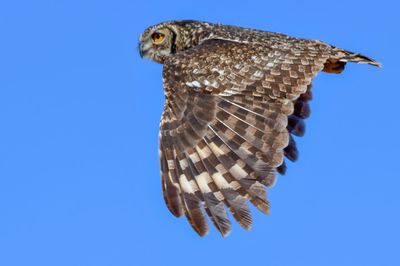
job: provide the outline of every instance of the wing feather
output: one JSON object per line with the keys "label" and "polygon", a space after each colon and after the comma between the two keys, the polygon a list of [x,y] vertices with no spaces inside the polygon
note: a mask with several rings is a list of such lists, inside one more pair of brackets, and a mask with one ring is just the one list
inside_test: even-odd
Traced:
{"label": "wing feather", "polygon": [[226,213],[223,201],[224,199],[223,194],[218,190],[211,177],[209,172],[205,169],[204,164],[196,150],[190,149],[186,152],[188,153],[187,158],[191,170],[194,176],[196,182],[205,204],[205,209],[208,215],[213,223],[223,236],[227,235],[230,232],[231,224]]}
{"label": "wing feather", "polygon": [[309,116],[310,84],[312,79],[318,71],[322,70],[329,55],[326,50],[316,51],[286,50],[279,46],[273,52],[270,47],[211,40],[203,43],[187,52],[178,53],[165,61],[163,76],[167,100],[160,131],[160,156],[164,197],[169,209],[177,216],[185,214],[195,231],[202,235],[208,233],[208,227],[205,217],[206,212],[216,228],[225,236],[231,231],[231,225],[224,206],[226,206],[240,225],[246,229],[251,227],[251,215],[246,200],[248,200],[264,214],[269,212],[266,188],[274,184],[277,172],[284,174],[286,168],[284,157],[294,161],[299,157],[293,135],[300,136],[304,134],[304,119]]}
{"label": "wing feather", "polygon": [[203,204],[204,200],[201,193],[199,188],[190,169],[188,160],[184,157],[183,153],[176,156],[177,171],[179,175],[179,182],[182,189],[182,193],[185,206],[185,214],[192,227],[198,234],[202,236],[206,235],[209,231],[207,221],[206,221],[203,209]]}
{"label": "wing feather", "polygon": [[[216,135],[212,129],[205,138],[208,145],[213,152],[216,156],[219,161],[228,171],[233,180],[237,181],[245,193],[241,193],[247,198],[261,211],[265,213],[269,212],[269,204],[266,198],[266,194],[262,185],[253,177],[250,174],[252,171],[251,167],[247,165],[244,161],[237,156],[221,138]],[[260,191],[260,184],[262,188]],[[217,169],[220,171],[222,169]]]}
{"label": "wing feather", "polygon": [[[195,148],[206,169],[210,174],[216,186],[212,191],[220,191],[224,198],[224,202],[230,210],[232,214],[239,224],[246,229],[249,229],[251,225],[251,216],[250,211],[247,205],[245,198],[241,196],[237,190],[241,187],[238,182],[233,180],[233,178],[229,177],[226,168],[222,165],[220,163],[214,154],[204,140]],[[234,182],[236,183],[231,183],[230,181]]]}

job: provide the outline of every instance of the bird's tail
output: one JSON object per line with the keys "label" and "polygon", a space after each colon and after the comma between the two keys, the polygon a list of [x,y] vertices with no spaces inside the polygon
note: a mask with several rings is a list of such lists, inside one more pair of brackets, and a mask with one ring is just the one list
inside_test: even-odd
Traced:
{"label": "bird's tail", "polygon": [[334,51],[336,58],[338,58],[340,62],[353,62],[357,63],[368,64],[379,67],[382,67],[382,64],[375,60],[359,53],[356,53],[345,50],[338,48],[336,48],[332,51]]}
{"label": "bird's tail", "polygon": [[327,59],[327,60],[324,65],[323,71],[329,73],[334,73],[338,74],[342,72],[344,69],[347,62],[352,62],[365,64],[369,64],[374,66],[381,67],[381,63],[380,63],[375,60],[361,54],[348,51],[340,48],[334,47],[333,46],[331,57]]}

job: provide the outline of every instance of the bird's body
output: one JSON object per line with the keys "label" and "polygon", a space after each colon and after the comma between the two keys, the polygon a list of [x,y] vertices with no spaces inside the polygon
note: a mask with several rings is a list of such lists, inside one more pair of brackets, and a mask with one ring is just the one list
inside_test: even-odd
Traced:
{"label": "bird's body", "polygon": [[166,100],[160,127],[160,155],[163,195],[169,209],[176,217],[185,214],[194,229],[202,236],[208,232],[204,211],[222,234],[227,235],[231,226],[225,209],[226,205],[240,225],[247,229],[251,227],[251,218],[246,199],[253,203],[260,211],[266,213],[270,210],[265,189],[275,182],[276,171],[284,175],[286,169],[284,159],[297,160],[297,149],[293,136],[302,136],[304,132],[304,120],[310,113],[308,102],[311,98],[311,80],[320,71],[331,73],[340,73],[348,61],[380,66],[377,62],[365,56],[334,47],[323,42],[290,37],[282,34],[196,21],[171,21],[148,28],[142,35],[140,41],[140,51],[142,55],[164,65],[163,78]]}

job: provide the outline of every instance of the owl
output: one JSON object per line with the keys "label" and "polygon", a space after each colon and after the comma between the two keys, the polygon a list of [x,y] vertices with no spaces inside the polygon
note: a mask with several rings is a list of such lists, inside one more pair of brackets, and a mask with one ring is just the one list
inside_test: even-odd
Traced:
{"label": "owl", "polygon": [[303,136],[305,129],[304,121],[310,114],[311,82],[318,72],[341,73],[348,61],[380,66],[378,62],[363,55],[338,48],[321,41],[296,38],[282,34],[233,26],[186,20],[165,22],[147,28],[140,37],[139,49],[140,55],[163,65],[163,83],[166,99],[160,125],[159,142],[159,153],[163,195],[168,209],[177,217],[185,215],[193,229],[203,237],[209,230],[207,216],[224,237],[232,230],[228,211],[244,229],[251,229],[252,221],[248,201],[263,213],[269,213],[270,207],[266,190],[274,184],[278,173],[282,175],[286,172],[285,160],[296,161],[298,157],[295,137]]}

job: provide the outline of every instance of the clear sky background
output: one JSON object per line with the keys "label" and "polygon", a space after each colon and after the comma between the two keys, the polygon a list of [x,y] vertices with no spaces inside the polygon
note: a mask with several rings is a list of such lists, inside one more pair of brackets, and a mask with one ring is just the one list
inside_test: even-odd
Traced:
{"label": "clear sky background", "polygon": [[[352,265],[400,265],[400,228],[399,119],[400,73],[398,4],[394,1],[180,1],[14,1],[0,2],[0,266],[85,266],[172,265]],[[196,19],[281,32],[295,36],[323,40],[340,47],[363,53],[383,62],[384,68],[350,64],[342,75],[319,74],[314,83],[314,99],[305,137],[298,139],[299,161],[288,165],[288,171],[269,192],[272,208],[270,215],[264,216],[253,208],[254,226],[248,233],[235,224],[231,235],[224,240],[214,228],[205,239],[197,236],[184,218],[178,219],[172,216],[164,205],[160,184],[158,154],[158,126],[164,99],[161,78],[162,66],[142,59],[137,54],[138,37],[145,28],[153,24],[170,19]]]}

